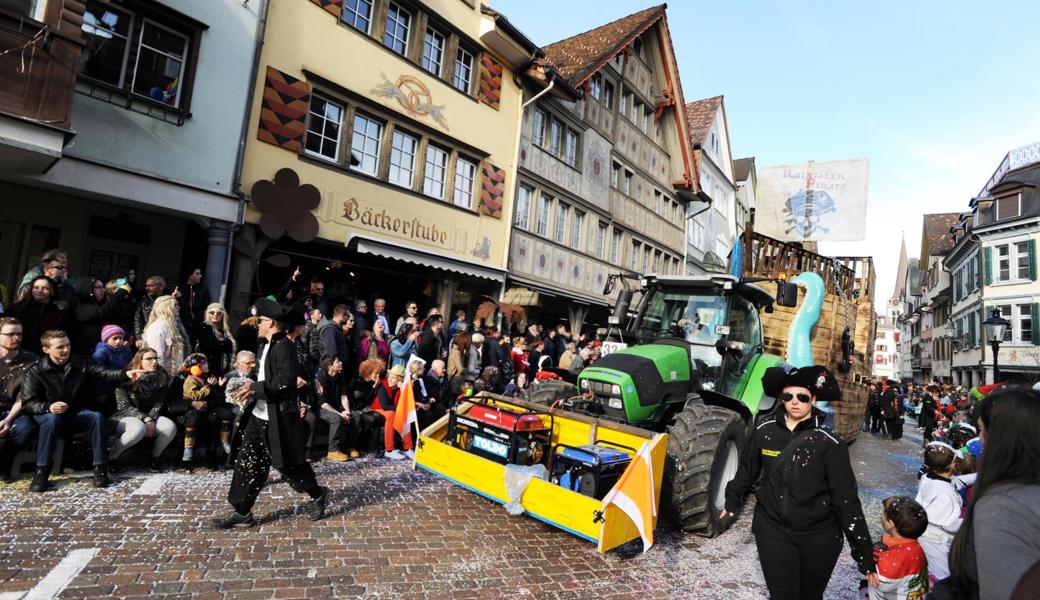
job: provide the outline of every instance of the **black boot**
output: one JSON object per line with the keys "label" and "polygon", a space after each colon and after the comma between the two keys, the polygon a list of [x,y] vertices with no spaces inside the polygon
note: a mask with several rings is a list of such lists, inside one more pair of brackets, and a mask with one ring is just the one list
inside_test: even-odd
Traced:
{"label": "black boot", "polygon": [[38,466],[30,485],[30,492],[39,493],[47,491],[49,484],[49,476],[51,468],[49,466],[43,467]]}
{"label": "black boot", "polygon": [[228,515],[222,518],[216,518],[211,520],[211,526],[221,529],[242,528],[253,527],[256,522],[251,512],[245,515],[240,515],[235,511],[231,511]]}
{"label": "black boot", "polygon": [[312,500],[312,501],[306,510],[306,519],[313,521],[317,521],[321,519],[325,516],[325,510],[331,495],[331,489],[322,486],[320,496]]}
{"label": "black boot", "polygon": [[159,473],[163,471],[161,458],[157,457],[152,457],[149,467],[149,471],[153,473]]}
{"label": "black boot", "polygon": [[94,468],[93,487],[98,488],[105,488],[111,483],[108,475],[108,465],[96,465]]}

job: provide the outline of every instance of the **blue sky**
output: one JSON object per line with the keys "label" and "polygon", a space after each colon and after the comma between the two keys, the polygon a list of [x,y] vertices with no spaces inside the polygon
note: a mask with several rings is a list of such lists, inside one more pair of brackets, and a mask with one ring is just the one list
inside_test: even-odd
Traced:
{"label": "blue sky", "polygon": [[[824,244],[824,253],[842,255],[874,255],[879,279],[878,296],[887,299],[893,288],[900,238],[905,231],[909,256],[919,255],[922,214],[964,211],[1008,150],[1040,140],[1040,46],[1036,43],[1040,1],[979,2],[927,0],[901,1],[679,1],[668,4],[668,19],[687,101],[724,94],[734,157],[755,156],[758,167],[816,160],[867,158],[871,161],[866,241]],[[612,0],[491,0],[491,4],[537,43],[543,46],[643,9],[653,3]]]}

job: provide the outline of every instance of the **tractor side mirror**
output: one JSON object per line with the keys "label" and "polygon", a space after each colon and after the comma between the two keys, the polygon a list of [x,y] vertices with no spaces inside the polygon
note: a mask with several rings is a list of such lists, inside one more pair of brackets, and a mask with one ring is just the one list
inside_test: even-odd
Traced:
{"label": "tractor side mirror", "polygon": [[785,307],[796,307],[798,299],[798,288],[797,284],[781,280],[777,282],[776,304]]}

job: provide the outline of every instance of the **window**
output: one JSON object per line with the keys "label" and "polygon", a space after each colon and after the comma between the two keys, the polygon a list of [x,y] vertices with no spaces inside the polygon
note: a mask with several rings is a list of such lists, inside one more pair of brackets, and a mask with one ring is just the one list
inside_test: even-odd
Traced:
{"label": "window", "polygon": [[644,249],[642,265],[642,272],[646,273],[650,272],[651,268],[651,262],[652,248],[648,245],[644,245]]}
{"label": "window", "polygon": [[566,240],[566,226],[570,208],[567,204],[561,202],[558,206],[555,231],[554,240],[559,243],[563,244]]}
{"label": "window", "polygon": [[1029,280],[1031,277],[1029,241],[1025,241],[995,246],[995,280],[999,282],[1018,280]]}
{"label": "window", "polygon": [[396,4],[391,3],[388,8],[385,31],[383,41],[384,45],[400,55],[407,55],[409,30],[411,21],[411,14]]}
{"label": "window", "polygon": [[535,109],[532,136],[532,141],[535,145],[542,146],[544,143],[545,127],[546,115],[543,111]]}
{"label": "window", "polygon": [[1024,343],[1032,343],[1032,319],[1033,305],[1029,304],[1020,304],[1016,306],[1016,318],[1017,326],[1016,331],[1018,335],[1018,341]]}
{"label": "window", "polygon": [[470,92],[474,55],[461,47],[457,51],[453,81],[453,86],[457,89],[467,94],[471,93]]}
{"label": "window", "polygon": [[447,174],[448,152],[431,144],[426,147],[424,172],[423,181],[423,193],[428,196],[443,200],[444,197]]}
{"label": "window", "polygon": [[389,171],[388,178],[389,182],[407,188],[411,188],[413,183],[415,157],[417,146],[416,138],[400,131],[394,130],[392,136]]}
{"label": "window", "polygon": [[645,110],[642,116],[642,120],[641,129],[643,133],[647,133],[649,128],[650,116],[653,113],[649,110]]}
{"label": "window", "polygon": [[602,102],[608,111],[613,111],[614,91],[614,86],[611,82],[607,81],[603,85],[603,95]]}
{"label": "window", "polygon": [[1019,194],[996,199],[996,220],[1000,220],[1012,218],[1020,216],[1020,200],[1021,198]]}
{"label": "window", "polygon": [[619,175],[621,168],[617,162],[613,162],[611,169],[611,187],[617,189],[619,185]]}
{"label": "window", "polygon": [[718,137],[715,130],[711,128],[710,135],[710,148],[713,155],[717,156],[719,151],[718,142]]}
{"label": "window", "polygon": [[514,220],[514,224],[518,229],[527,230],[529,226],[529,218],[531,197],[534,191],[526,186],[522,185],[517,187],[517,194],[516,211]]}
{"label": "window", "polygon": [[549,214],[551,210],[551,198],[545,194],[541,194],[536,221],[536,233],[540,236],[546,236],[547,234],[548,222]]}
{"label": "window", "polygon": [[635,124],[638,126],[643,113],[643,107],[642,103],[638,101],[634,101],[632,109],[629,116],[633,124]]}
{"label": "window", "polygon": [[1018,242],[1014,244],[1017,256],[1017,273],[1018,279],[1030,279],[1029,254],[1029,246],[1028,242]]}
{"label": "window", "polygon": [[358,113],[355,116],[351,151],[354,157],[359,161],[358,165],[350,167],[356,170],[375,176],[378,171],[378,161],[383,125],[379,122]]}
{"label": "window", "polygon": [[589,95],[596,100],[600,100],[602,93],[602,79],[601,75],[597,73],[590,79],[589,90]]}
{"label": "window", "polygon": [[632,243],[630,258],[630,269],[634,271],[639,271],[639,261],[641,246],[640,242],[633,240]]}
{"label": "window", "polygon": [[653,194],[653,201],[652,210],[656,213],[660,214],[662,210],[662,192],[658,189],[654,189]]}
{"label": "window", "polygon": [[179,26],[161,13],[143,8],[140,14],[135,14],[115,5],[94,0],[89,0],[84,13],[82,26],[86,47],[80,73],[87,78],[176,109],[182,109],[182,99],[188,83],[185,79],[194,30]]}
{"label": "window", "polygon": [[311,94],[308,127],[305,149],[309,153],[336,161],[339,155],[340,131],[342,123],[343,107],[337,104],[327,100],[316,94]]}
{"label": "window", "polygon": [[715,194],[713,197],[715,201],[715,204],[722,215],[728,217],[729,212],[728,201],[724,197],[721,185],[715,183],[714,190]]}
{"label": "window", "polygon": [[345,23],[367,34],[369,33],[370,25],[372,14],[372,0],[346,0],[342,9],[342,18]]}
{"label": "window", "polygon": [[454,196],[453,200],[455,205],[469,209],[473,207],[474,186],[476,170],[476,165],[473,161],[460,157],[456,160],[454,190]]}
{"label": "window", "polygon": [[571,223],[571,250],[580,251],[581,247],[582,229],[583,231],[584,223],[585,213],[576,209]]}
{"label": "window", "polygon": [[620,115],[627,118],[629,114],[629,110],[628,108],[631,101],[631,93],[623,92],[621,96],[621,103],[619,109]]}
{"label": "window", "polygon": [[689,223],[688,232],[688,239],[693,246],[701,250],[706,250],[704,246],[704,228],[702,224],[695,220],[691,219],[687,222]]}
{"label": "window", "polygon": [[598,258],[604,258],[605,249],[608,225],[600,220],[598,225],[595,249],[595,253]]}
{"label": "window", "polygon": [[442,68],[445,37],[434,29],[428,27],[424,35],[424,39],[422,61],[423,68],[436,76],[440,77]]}
{"label": "window", "polygon": [[562,125],[558,120],[551,119],[549,129],[550,133],[549,138],[549,151],[555,155],[559,155],[561,150],[562,129]]}
{"label": "window", "polygon": [[621,231],[616,229],[612,231],[611,237],[610,258],[610,262],[615,265],[618,264],[622,235]]}
{"label": "window", "polygon": [[643,43],[641,39],[637,38],[633,43],[633,53],[638,57],[642,59],[643,57]]}
{"label": "window", "polygon": [[624,175],[623,188],[623,192],[627,195],[631,196],[631,186],[633,178],[633,174],[631,171],[625,170]]}
{"label": "window", "polygon": [[573,130],[569,128],[566,130],[565,137],[564,160],[568,165],[574,166],[576,164],[577,156],[577,144],[578,134]]}

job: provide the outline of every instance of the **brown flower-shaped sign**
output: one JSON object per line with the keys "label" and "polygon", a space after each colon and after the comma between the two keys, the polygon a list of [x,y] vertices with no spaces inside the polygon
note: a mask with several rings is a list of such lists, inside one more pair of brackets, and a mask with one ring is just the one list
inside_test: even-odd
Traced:
{"label": "brown flower-shaped sign", "polygon": [[311,211],[319,206],[321,199],[320,191],[314,186],[309,184],[300,185],[299,175],[292,169],[284,168],[278,171],[272,180],[258,180],[251,189],[251,197],[254,207],[263,214],[260,221],[260,230],[269,238],[276,239],[287,233],[293,239],[300,242],[309,242],[316,238],[320,226]]}

